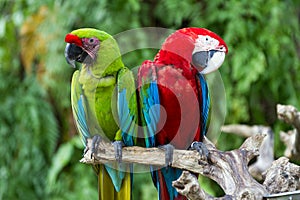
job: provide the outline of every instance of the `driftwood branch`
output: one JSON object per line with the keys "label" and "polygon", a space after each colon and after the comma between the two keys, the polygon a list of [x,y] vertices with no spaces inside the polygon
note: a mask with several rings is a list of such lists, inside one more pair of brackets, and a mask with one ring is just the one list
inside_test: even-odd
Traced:
{"label": "driftwood branch", "polygon": [[[173,158],[172,167],[178,168],[186,170],[178,180],[173,182],[173,186],[182,194],[191,199],[262,199],[263,195],[268,194],[268,185],[263,185],[259,183],[252,177],[248,171],[248,162],[253,158],[257,156],[259,151],[260,146],[266,134],[260,133],[250,137],[242,144],[240,148],[235,150],[224,152],[217,150],[216,147],[205,138],[204,142],[206,145],[210,153],[210,159],[208,160],[200,157],[197,151],[181,150],[175,149]],[[133,147],[124,147],[122,150],[122,163],[134,163],[148,165],[153,165],[159,167],[165,166],[165,154],[164,150],[157,148],[144,148],[135,146]],[[89,149],[85,154],[81,162],[89,164],[109,163],[116,162],[113,144],[102,141],[98,147],[96,155],[95,153],[93,158]],[[217,198],[211,196],[204,191],[199,184],[196,177],[189,172],[199,173],[217,182],[225,192],[226,196]],[[90,140],[88,142],[88,148],[91,144]],[[272,180],[276,183],[276,179]]]}
{"label": "driftwood branch", "polygon": [[229,125],[225,125],[221,127],[221,131],[227,133],[232,133],[241,136],[246,137],[250,137],[258,133],[268,133],[270,128],[265,126],[256,125],[252,126],[247,125],[235,124],[231,124]]}
{"label": "driftwood branch", "polygon": [[[284,157],[282,157],[277,160],[273,162],[271,167],[263,174],[265,180],[262,187],[268,191],[264,195],[264,197],[270,197],[265,199],[283,199],[300,199],[300,167],[294,164],[290,163],[288,159]],[[239,194],[231,195],[226,195],[223,197],[216,198],[209,195],[201,188],[196,177],[190,173],[186,171],[184,171],[181,176],[174,184],[179,192],[184,195],[193,200],[200,200],[204,199],[213,200],[243,199],[248,200],[258,200],[263,198],[259,194],[255,193],[253,194],[252,190],[247,191],[247,190]]]}
{"label": "driftwood branch", "polygon": [[280,131],[280,138],[284,143],[286,147],[285,153],[284,154],[285,156],[295,160],[299,160],[300,158],[300,112],[294,107],[290,105],[282,105],[278,104],[277,107],[277,112],[278,118],[288,124],[293,125],[294,129],[287,132]]}
{"label": "driftwood branch", "polygon": [[274,160],[274,133],[271,128],[267,126],[255,125],[253,126],[237,124],[232,124],[230,125],[226,125],[222,126],[221,131],[225,133],[231,133],[240,136],[245,137],[249,137],[254,135],[258,133],[261,133],[266,134],[266,137],[264,138],[259,150],[259,155],[257,158],[256,162],[255,162],[249,166],[249,170],[252,176],[256,178],[258,180],[263,180],[262,173],[269,168]]}
{"label": "driftwood branch", "polygon": [[197,179],[191,175],[187,172],[183,173],[181,177],[176,181],[175,181],[173,185],[181,194],[185,195],[191,199],[258,199],[262,199],[263,195],[267,193],[266,188],[257,182],[250,174],[248,170],[248,162],[253,158],[257,156],[259,148],[266,134],[256,134],[249,138],[242,144],[240,148],[235,150],[224,152],[218,150],[214,147],[213,152],[211,156],[211,163],[205,163],[205,171],[201,174],[213,180],[218,183],[225,192],[226,196],[217,198],[210,196],[197,185]]}
{"label": "driftwood branch", "polygon": [[[290,163],[288,159],[283,157],[273,162],[273,156],[274,134],[271,128],[263,126],[229,125],[222,128],[222,132],[228,132],[242,136],[247,138],[240,148],[230,151],[219,151],[206,137],[204,141],[210,153],[209,159],[207,160],[199,155],[197,151],[179,150],[175,149],[171,166],[185,170],[179,179],[173,182],[173,187],[175,187],[179,193],[186,196],[190,199],[208,199],[212,200],[243,199],[262,199],[264,195],[300,190],[300,167],[294,164]],[[158,168],[165,166],[165,153],[163,149],[157,148],[144,148],[135,146],[133,147],[124,147],[122,150],[122,163],[132,163],[155,166]],[[299,155],[299,142],[300,114],[294,107],[278,105],[277,107],[278,117],[296,128],[286,137],[290,147],[290,155]],[[99,145],[96,153],[92,157],[89,149],[80,161],[87,164],[112,163],[119,165],[116,161],[114,148],[112,144],[102,141]],[[214,197],[206,193],[201,187],[196,177],[189,172],[202,174],[218,183],[225,193],[225,197]],[[263,185],[259,183],[252,177],[253,169],[258,170],[258,174],[262,174]],[[260,154],[253,166],[248,167],[249,161]],[[91,140],[88,140],[88,148],[91,149]]]}
{"label": "driftwood branch", "polygon": [[[293,106],[289,105],[285,105],[277,104],[277,115],[278,119],[283,121],[288,124],[293,126],[295,128],[286,132],[280,130],[280,139],[282,140],[286,147],[284,155],[289,158],[296,160],[300,160],[300,112]],[[258,160],[251,170],[252,171],[257,171],[259,175],[263,171],[270,166],[273,156],[273,147],[274,141],[273,132],[270,127],[256,125],[252,126],[236,124],[231,125],[227,125],[222,127],[222,131],[226,133],[232,133],[241,136],[245,137],[249,137],[254,134],[262,132],[263,133],[267,133],[268,135],[262,145],[260,153]],[[263,165],[259,164],[262,163]],[[268,151],[265,150],[268,149]]]}
{"label": "driftwood branch", "polygon": [[273,162],[271,167],[263,173],[264,179],[265,179],[263,185],[267,188],[268,192],[268,193],[273,194],[285,192],[290,192],[298,190],[300,190],[300,166],[298,166],[292,163],[289,163],[289,159],[284,157],[282,157],[277,160]]}
{"label": "driftwood branch", "polygon": [[[148,165],[153,165],[159,167],[165,167],[165,150],[158,148],[146,148],[135,146],[131,147],[122,147],[122,163],[132,163]],[[175,149],[173,156],[173,161],[171,165],[173,167],[187,170],[196,173],[204,174],[208,174],[208,168],[206,168],[210,165],[206,159],[201,160],[201,157],[197,151],[185,150],[181,150]],[[88,164],[102,164],[114,162],[116,161],[114,149],[113,145],[103,140],[99,145],[96,153],[91,157],[91,150],[87,150],[80,162]],[[258,134],[251,137],[244,142],[241,147],[237,150],[231,151],[233,152],[237,151],[241,153],[240,157],[248,163],[251,159],[258,155],[258,150],[265,135],[263,134]],[[223,165],[227,165],[226,163],[220,164],[220,158],[218,157],[224,156],[221,151],[217,150],[215,146],[214,146],[206,137],[204,141],[210,153],[210,160],[216,165],[221,165],[217,167],[222,169]],[[91,141],[92,140],[88,139],[88,149],[92,149],[91,148]],[[222,171],[216,168],[212,171]],[[224,184],[223,188],[229,187]]]}

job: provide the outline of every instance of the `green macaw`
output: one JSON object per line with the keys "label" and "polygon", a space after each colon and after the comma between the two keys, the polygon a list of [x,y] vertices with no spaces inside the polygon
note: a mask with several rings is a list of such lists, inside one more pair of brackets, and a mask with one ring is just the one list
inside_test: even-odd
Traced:
{"label": "green macaw", "polygon": [[[102,139],[113,142],[115,149],[116,158],[120,160],[122,145],[131,146],[136,143],[138,125],[138,114],[137,101],[135,91],[135,84],[133,75],[129,69],[125,67],[122,61],[119,48],[113,37],[105,32],[89,28],[84,28],[73,31],[65,36],[65,41],[67,44],[65,51],[65,56],[68,63],[75,67],[77,62],[82,63],[80,70],[75,71],[72,78],[71,93],[71,98],[73,114],[78,130],[86,147],[88,138],[93,138],[93,145],[96,145],[98,141]],[[115,199],[120,199],[124,200],[131,199],[132,177],[130,170],[131,166],[116,162],[112,164],[101,164],[94,167],[98,177],[99,199],[104,200]]]}

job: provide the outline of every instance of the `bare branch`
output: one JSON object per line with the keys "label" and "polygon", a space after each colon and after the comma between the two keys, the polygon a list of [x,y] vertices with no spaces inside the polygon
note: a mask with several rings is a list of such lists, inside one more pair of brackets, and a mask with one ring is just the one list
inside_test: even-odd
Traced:
{"label": "bare branch", "polygon": [[[209,196],[203,191],[200,188],[199,191],[201,198],[199,199],[223,199],[227,198],[232,199],[251,199],[262,198],[262,195],[266,193],[266,189],[261,185],[255,181],[248,171],[248,162],[254,157],[258,155],[258,150],[265,135],[266,134],[256,134],[245,141],[239,149],[226,152],[222,152],[216,149],[211,155],[211,163],[207,163],[205,169],[204,173],[200,173],[203,175],[215,181],[219,184],[226,194],[226,197],[214,198]],[[195,194],[187,193],[185,191],[193,191],[195,188],[194,184],[187,185],[187,187],[193,186],[193,189],[183,188],[180,183],[187,177],[192,178],[186,175],[177,180],[180,182],[175,181],[173,185],[179,192],[183,192],[183,195],[187,194],[191,196],[195,196]],[[193,182],[191,179],[190,181],[192,184]],[[178,184],[180,187],[176,187]]]}
{"label": "bare branch", "polygon": [[295,146],[297,131],[298,130],[295,129],[291,130],[287,131],[289,132],[280,131],[280,140],[284,143],[286,148],[284,152],[284,156],[291,158],[295,157]]}
{"label": "bare branch", "polygon": [[283,120],[285,123],[293,125],[298,131],[299,133],[300,131],[300,112],[294,106],[288,105],[284,105],[278,104],[277,107],[277,111],[278,119]]}
{"label": "bare branch", "polygon": [[282,157],[272,163],[272,166],[262,175],[266,178],[263,184],[267,189],[269,193],[279,193],[300,190],[300,166],[290,163],[289,162],[288,158]]}
{"label": "bare branch", "polygon": [[[178,150],[174,150],[172,167],[183,169],[196,173],[199,173],[216,181],[221,187],[227,195],[226,197],[230,196],[235,198],[244,197],[250,197],[252,196],[261,198],[266,192],[266,190],[262,185],[255,181],[248,171],[248,162],[254,157],[258,155],[258,150],[266,134],[256,134],[246,140],[240,148],[232,151],[224,152],[217,150],[216,147],[205,138],[204,142],[206,145],[210,153],[209,160],[202,159],[196,151]],[[158,148],[126,147],[122,149],[123,151],[122,162],[129,163],[135,163],[160,166],[165,166],[165,154],[163,150]],[[115,161],[114,153],[114,149],[112,145],[103,141],[98,147],[98,152],[94,155],[96,159],[91,159],[91,154],[88,150],[81,162],[92,164],[105,163]],[[174,186],[179,192],[182,191],[182,183],[174,181]],[[87,145],[90,147],[90,140]],[[190,185],[195,185],[192,181]],[[202,193],[204,196],[206,193]]]}
{"label": "bare branch", "polygon": [[257,125],[252,126],[236,124],[231,124],[233,125],[225,125],[220,129],[224,132],[227,133],[231,133],[235,134],[239,136],[248,137],[252,136],[258,133],[262,133],[267,135],[264,139],[262,144],[259,150],[259,155],[257,158],[256,162],[255,162],[249,166],[249,170],[252,176],[259,180],[262,180],[262,173],[269,168],[274,160],[274,134],[271,128],[267,126],[263,126]]}
{"label": "bare branch", "polygon": [[235,124],[231,124],[229,125],[225,125],[221,127],[221,131],[227,133],[232,133],[241,136],[246,137],[250,137],[255,134],[262,132],[264,132],[261,130],[268,129],[270,128],[268,127],[256,125],[252,126],[247,125]]}
{"label": "bare branch", "polygon": [[288,133],[282,132],[280,134],[280,138],[285,144],[287,148],[286,147],[285,153],[284,155],[288,157],[299,161],[300,157],[300,112],[294,107],[290,105],[282,105],[278,104],[277,107],[277,114],[279,119],[293,126],[295,129],[292,131],[286,132]]}
{"label": "bare branch", "polygon": [[210,200],[220,200],[225,199],[224,197],[218,198],[213,197],[205,192],[200,186],[198,181],[197,177],[193,175],[187,171],[183,171],[182,175],[180,176],[178,180],[174,181],[172,185],[176,188],[179,193],[185,196],[189,199],[196,200],[203,200],[201,199]]}
{"label": "bare branch", "polygon": [[[288,158],[281,158],[273,162],[273,156],[274,134],[270,127],[262,126],[235,125],[222,126],[222,132],[228,132],[242,136],[248,137],[239,149],[224,152],[220,151],[206,137],[203,141],[209,151],[209,158],[205,159],[195,151],[181,150],[175,149],[171,166],[185,170],[179,179],[173,182],[173,185],[180,194],[184,195],[193,200],[207,199],[211,200],[244,199],[262,199],[263,196],[272,193],[280,193],[290,191],[300,190],[300,167],[289,162]],[[289,106],[277,105],[278,118],[294,126],[294,130],[287,133],[281,132],[281,138],[287,146],[286,154],[294,158],[299,155],[300,149],[300,141],[299,137],[300,123],[300,114],[295,107]],[[122,163],[133,163],[161,167],[165,167],[165,153],[163,149],[157,148],[146,148],[134,146],[135,147],[124,147],[122,150]],[[81,161],[88,164],[112,163],[117,164],[113,144],[102,141],[97,148],[97,152],[91,156],[91,150],[87,151]],[[225,192],[226,196],[216,198],[206,193],[200,186],[196,177],[189,172],[203,175],[215,181]],[[263,176],[259,177],[264,179],[263,185],[257,182],[251,175],[256,173]],[[260,154],[256,163],[248,168],[249,161]],[[88,140],[88,148],[91,149],[91,140]]]}

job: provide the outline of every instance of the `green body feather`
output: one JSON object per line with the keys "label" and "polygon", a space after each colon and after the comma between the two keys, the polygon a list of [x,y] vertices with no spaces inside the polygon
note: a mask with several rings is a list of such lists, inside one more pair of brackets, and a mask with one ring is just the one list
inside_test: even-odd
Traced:
{"label": "green body feather", "polygon": [[[97,37],[100,41],[100,47],[95,62],[91,65],[82,64],[81,69],[73,74],[71,94],[73,113],[78,129],[85,143],[87,137],[91,137],[96,134],[100,135],[104,139],[111,141],[122,140],[122,132],[118,123],[118,93],[125,89],[127,90],[126,97],[131,115],[137,116],[137,105],[136,101],[134,79],[132,73],[126,68],[122,62],[120,52],[116,41],[108,34],[102,31],[91,29],[80,29],[72,32],[71,34],[76,35],[80,38],[84,38]],[[118,163],[110,165],[103,165],[95,166],[99,181],[99,199],[131,199],[131,181],[130,174],[123,172],[124,166],[121,167]],[[85,121],[80,119],[80,112],[78,106],[79,101],[82,100]],[[137,131],[135,123],[133,123],[131,130]],[[85,122],[87,128],[81,128],[85,126]],[[128,166],[125,167],[129,171]]]}
{"label": "green body feather", "polygon": [[[91,29],[80,29],[72,32],[72,33],[78,36],[87,38],[92,37],[97,37],[101,42],[96,61],[93,65],[89,66],[83,64],[80,73],[78,81],[82,88],[84,95],[87,99],[89,116],[93,119],[88,122],[92,128],[92,135],[99,134],[106,137],[112,141],[114,140],[119,128],[116,122],[116,96],[117,74],[124,66],[122,62],[120,52],[116,42],[111,36],[104,32]],[[120,137],[118,137],[119,141]]]}

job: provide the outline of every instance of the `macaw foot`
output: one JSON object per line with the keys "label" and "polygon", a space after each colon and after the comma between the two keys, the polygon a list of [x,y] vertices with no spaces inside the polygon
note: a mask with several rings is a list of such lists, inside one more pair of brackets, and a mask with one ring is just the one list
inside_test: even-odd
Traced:
{"label": "macaw foot", "polygon": [[175,149],[173,145],[169,144],[165,144],[167,145],[162,145],[157,148],[159,148],[165,150],[165,162],[166,166],[171,166],[171,165],[173,161],[173,155],[174,149]]}
{"label": "macaw foot", "polygon": [[114,141],[113,143],[115,154],[115,159],[120,163],[122,159],[122,148],[124,145],[122,141]]}
{"label": "macaw foot", "polygon": [[[94,135],[92,139],[91,150],[91,158],[95,158],[95,156],[97,152],[100,142],[101,144],[102,139],[100,135]],[[88,150],[87,146],[84,151],[87,151]]]}
{"label": "macaw foot", "polygon": [[200,159],[208,161],[210,161],[210,155],[208,150],[205,144],[201,142],[194,141],[191,145],[190,148],[192,150],[197,150],[197,151],[200,155]]}

